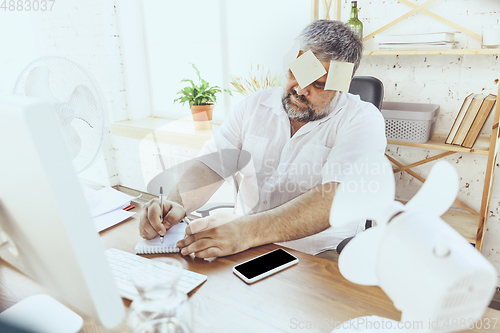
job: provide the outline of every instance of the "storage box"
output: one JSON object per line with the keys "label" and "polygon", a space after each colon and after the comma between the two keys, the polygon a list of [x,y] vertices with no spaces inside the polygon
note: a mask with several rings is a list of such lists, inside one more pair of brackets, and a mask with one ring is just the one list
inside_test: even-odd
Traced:
{"label": "storage box", "polygon": [[427,142],[433,136],[437,116],[440,106],[435,104],[408,103],[394,102],[383,102],[381,112],[385,119],[386,136],[388,140],[392,140],[412,142],[423,143]]}

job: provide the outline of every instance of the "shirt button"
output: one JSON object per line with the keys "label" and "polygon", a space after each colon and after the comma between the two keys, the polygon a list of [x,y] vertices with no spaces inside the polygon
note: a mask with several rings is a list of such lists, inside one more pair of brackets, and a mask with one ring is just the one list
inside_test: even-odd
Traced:
{"label": "shirt button", "polygon": [[267,205],[267,200],[263,202],[263,205]]}

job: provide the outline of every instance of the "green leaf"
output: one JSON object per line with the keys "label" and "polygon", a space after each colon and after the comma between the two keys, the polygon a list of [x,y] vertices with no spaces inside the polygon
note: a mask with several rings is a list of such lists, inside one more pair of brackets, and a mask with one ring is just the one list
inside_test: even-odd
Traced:
{"label": "green leaf", "polygon": [[202,79],[201,81],[202,81],[201,89],[203,90],[207,90],[209,87],[209,83]]}
{"label": "green leaf", "polygon": [[201,77],[200,73],[196,66],[192,63],[190,63],[195,70],[200,81],[202,80]]}

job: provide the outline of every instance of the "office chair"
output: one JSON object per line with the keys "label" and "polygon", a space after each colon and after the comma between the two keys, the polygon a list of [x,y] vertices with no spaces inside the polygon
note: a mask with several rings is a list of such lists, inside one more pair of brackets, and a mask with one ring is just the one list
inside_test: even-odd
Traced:
{"label": "office chair", "polygon": [[[355,95],[359,95],[360,99],[363,101],[372,103],[380,111],[384,95],[384,87],[382,82],[377,78],[369,76],[354,76],[350,84],[349,93]],[[215,203],[211,204],[207,204],[196,211],[204,217],[208,216],[210,211],[221,208],[233,208],[235,204],[225,203]],[[349,237],[340,242],[336,250],[339,254],[345,246],[353,237]],[[372,221],[366,220],[365,229],[372,227]]]}
{"label": "office chair", "polygon": [[382,82],[378,79],[374,77],[366,76],[356,76],[352,79],[351,84],[348,92],[354,95],[359,95],[361,100],[367,102],[371,103],[380,110],[382,103],[384,95],[384,87]]}
{"label": "office chair", "polygon": [[[367,76],[361,76],[352,78],[351,84],[349,90],[350,94],[359,95],[361,100],[372,103],[376,107],[377,107],[380,111],[384,95],[384,87],[382,82],[376,78]],[[336,250],[339,255],[343,249],[351,239],[355,237],[350,237],[341,241],[338,245]],[[365,230],[372,227],[372,221],[367,219],[365,226]]]}

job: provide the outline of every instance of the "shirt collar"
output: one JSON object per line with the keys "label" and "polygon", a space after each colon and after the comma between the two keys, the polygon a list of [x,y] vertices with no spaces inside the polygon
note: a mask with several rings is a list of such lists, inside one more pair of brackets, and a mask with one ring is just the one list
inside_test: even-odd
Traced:
{"label": "shirt collar", "polygon": [[275,90],[270,94],[269,94],[261,101],[261,105],[272,109],[273,113],[279,116],[281,115],[285,115],[286,117],[286,114],[282,106],[281,98],[282,98],[283,87],[281,85],[280,87],[276,87],[272,89]]}

